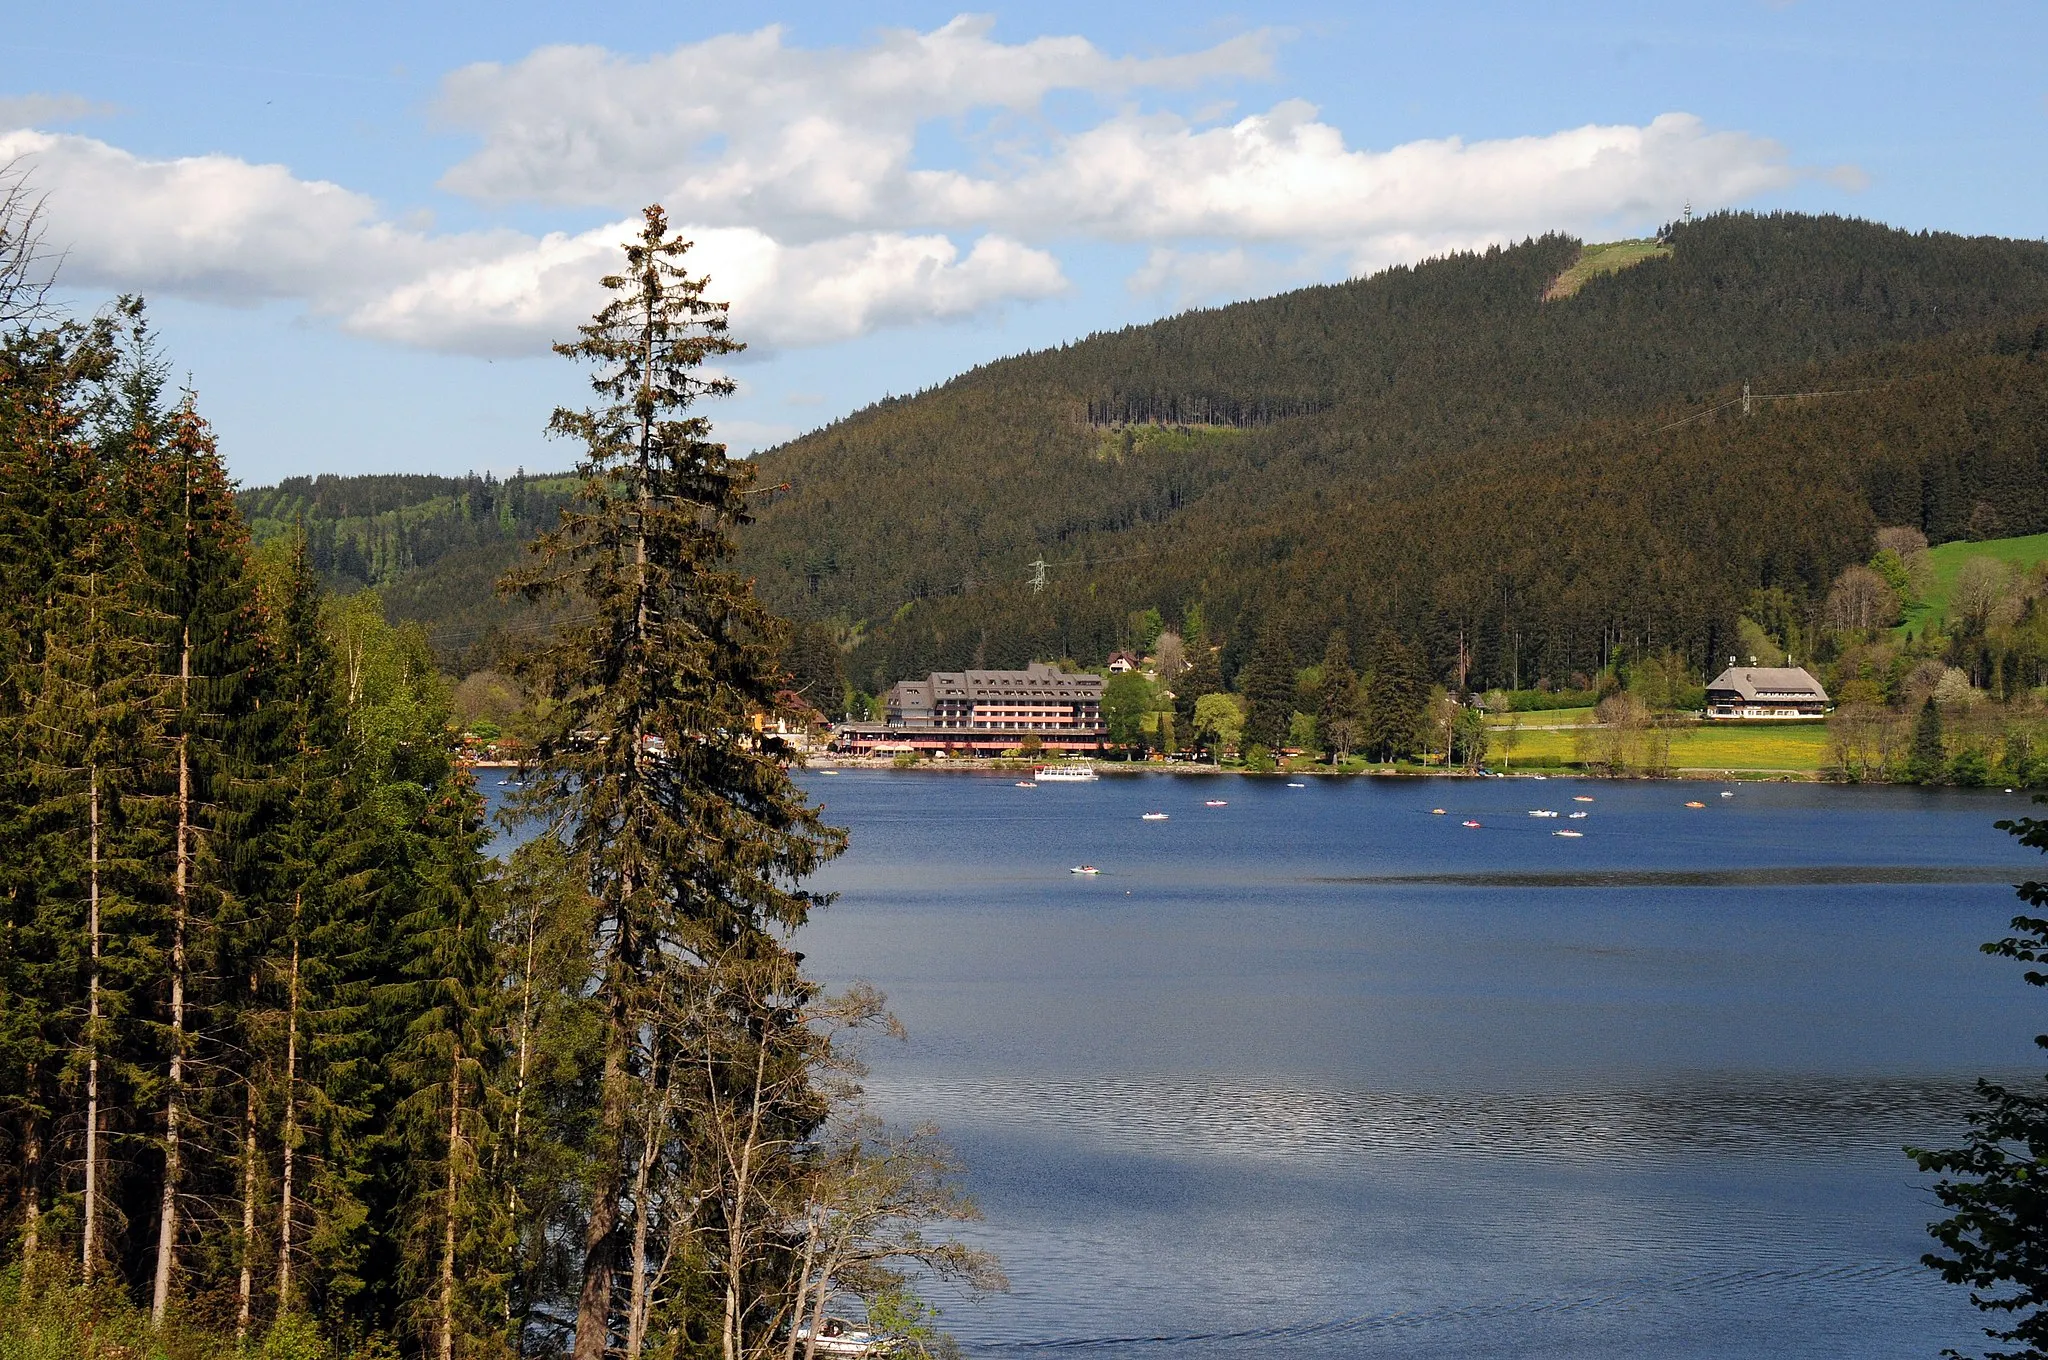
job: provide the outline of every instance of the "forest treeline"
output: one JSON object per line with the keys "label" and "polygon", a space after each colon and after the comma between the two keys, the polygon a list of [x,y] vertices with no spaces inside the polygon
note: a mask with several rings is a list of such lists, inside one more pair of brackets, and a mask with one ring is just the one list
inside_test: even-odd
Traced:
{"label": "forest treeline", "polygon": [[[693,373],[724,331],[655,212],[615,302],[565,352],[596,367],[597,404],[555,419],[585,447],[572,515],[556,517],[521,592],[560,599],[569,620],[521,658],[538,732],[517,848],[497,856],[425,629],[387,621],[377,591],[328,592],[307,533],[254,542],[194,393],[174,393],[137,301],[85,322],[0,308],[0,808],[0,1344],[11,1354],[320,1357],[809,1357],[826,1311],[851,1306],[914,1353],[941,1344],[909,1282],[921,1270],[995,1288],[996,1265],[934,1227],[973,1215],[932,1132],[886,1129],[859,1102],[859,1042],[894,1025],[872,988],[828,994],[804,973],[789,936],[823,900],[802,881],[844,844],[789,780],[787,749],[760,727],[779,702],[783,626],[726,567],[751,468],[728,460],[685,407],[724,388]],[[472,484],[478,516],[506,493]]]}
{"label": "forest treeline", "polygon": [[304,537],[312,566],[329,588],[342,593],[373,587],[380,590],[387,614],[395,621],[418,621],[426,628],[442,663],[461,673],[504,659],[515,640],[545,625],[549,616],[518,600],[497,595],[494,582],[518,560],[522,547],[555,521],[573,494],[574,483],[563,477],[531,477],[521,471],[501,480],[489,472],[456,478],[417,474],[297,477],[238,492],[242,512],[257,544],[292,535]]}
{"label": "forest treeline", "polygon": [[852,687],[869,693],[925,669],[1063,657],[1094,664],[1131,642],[1131,621],[1149,606],[1176,620],[1201,607],[1233,680],[1268,612],[1285,617],[1298,666],[1316,662],[1333,628],[1362,643],[1389,629],[1418,650],[1433,677],[1473,688],[1585,684],[1621,646],[1679,649],[1698,670],[1724,654],[1745,600],[1765,588],[1818,604],[1843,566],[1864,560],[1876,525],[1916,524],[1933,540],[2044,529],[2041,351],[2048,308],[2048,244],[1904,232],[1831,216],[1723,214],[1666,229],[1669,251],[1546,303],[1546,287],[1578,257],[1579,243],[1556,236],[1141,326],[981,367],[929,392],[885,402],[759,457],[764,480],[790,483],[743,536],[743,559],[768,601],[839,639]]}

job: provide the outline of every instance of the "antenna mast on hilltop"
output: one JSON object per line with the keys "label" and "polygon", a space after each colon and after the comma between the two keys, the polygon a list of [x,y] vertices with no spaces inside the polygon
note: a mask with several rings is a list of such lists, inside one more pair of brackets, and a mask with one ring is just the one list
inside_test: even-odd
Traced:
{"label": "antenna mast on hilltop", "polygon": [[1684,203],[1682,213],[1684,223],[1689,224],[1692,219],[1692,209],[1688,198]]}

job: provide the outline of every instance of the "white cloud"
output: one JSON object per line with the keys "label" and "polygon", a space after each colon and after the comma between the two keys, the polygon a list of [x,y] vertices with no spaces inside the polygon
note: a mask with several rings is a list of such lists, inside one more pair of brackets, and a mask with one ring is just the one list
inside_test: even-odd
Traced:
{"label": "white cloud", "polygon": [[[638,229],[631,220],[572,235],[531,236],[507,230],[435,235],[382,218],[373,200],[330,183],[300,180],[280,165],[258,166],[220,155],[152,161],[86,137],[26,131],[0,135],[0,163],[20,155],[47,199],[49,243],[65,253],[63,278],[69,284],[164,293],[235,305],[292,298],[360,333],[421,347],[493,355],[541,352],[594,310],[600,276],[619,261],[618,246]],[[862,232],[789,247],[751,228],[683,229],[699,241],[691,267],[712,274],[714,295],[733,302],[735,329],[752,344],[769,348],[847,338],[878,325],[964,316],[1009,300],[1044,297],[1066,286],[1054,257],[999,236],[983,235],[964,256],[946,235]]]}
{"label": "white cloud", "polygon": [[[1010,300],[1049,296],[1067,286],[1057,261],[1047,254],[995,236],[983,236],[964,258],[947,236],[866,233],[790,247],[750,228],[696,229],[688,266],[713,278],[713,295],[731,302],[734,334],[753,345],[772,347],[813,344],[851,338],[882,325],[958,318]],[[530,349],[536,337],[564,337],[594,309],[598,276],[616,263],[618,247],[638,226],[629,220],[571,237],[555,234],[517,250],[437,270],[381,294],[348,314],[346,325],[363,333],[426,347],[485,353]]]}
{"label": "white cloud", "polygon": [[0,131],[37,126],[48,126],[108,115],[116,111],[114,106],[71,94],[53,94],[32,93],[18,96],[0,96]]}
{"label": "white cloud", "polygon": [[449,123],[481,134],[483,146],[444,176],[444,188],[486,201],[522,200],[632,207],[659,196],[692,220],[756,225],[785,234],[807,224],[904,225],[912,157],[920,125],[987,109],[1027,115],[1058,90],[1114,95],[1145,88],[1187,89],[1215,79],[1263,77],[1272,71],[1272,40],[1266,33],[1247,34],[1196,53],[1148,59],[1110,57],[1080,37],[1044,37],[1013,45],[992,41],[986,17],[962,16],[928,33],[890,29],[859,50],[809,50],[788,46],[780,25],[684,45],[664,55],[637,60],[590,46],[546,47],[511,65],[481,64],[456,71],[445,80],[438,112]]}
{"label": "white cloud", "polygon": [[[1078,36],[998,43],[986,18],[962,17],[929,32],[890,30],[858,49],[795,48],[780,26],[718,37],[643,59],[591,47],[546,47],[513,64],[468,66],[446,78],[438,113],[480,141],[442,182],[484,203],[598,204],[620,213],[658,199],[698,242],[692,263],[733,306],[734,331],[757,348],[833,342],[896,324],[952,319],[1061,292],[1067,283],[1052,248],[1083,240],[1147,246],[1133,291],[1210,301],[1559,228],[1596,236],[1669,220],[1686,200],[1702,207],[1738,204],[1812,176],[1772,140],[1671,112],[1642,125],[1591,125],[1539,135],[1468,142],[1453,136],[1381,149],[1356,148],[1310,104],[1291,99],[1220,125],[1158,108],[1157,91],[1177,91],[1221,114],[1208,86],[1271,76],[1273,37],[1257,32],[1184,55],[1113,57]],[[424,209],[394,214],[354,189],[217,154],[151,161],[92,137],[20,129],[0,134],[0,162],[23,155],[48,199],[50,246],[66,250],[66,283],[190,296],[233,305],[291,299],[355,332],[403,344],[479,354],[537,353],[585,317],[632,221],[540,236],[508,229],[437,233]],[[44,123],[90,110],[68,96],[26,96],[0,108]],[[1061,92],[1103,100],[1091,118],[1050,119],[1045,106]],[[929,164],[919,138],[947,120],[959,153]],[[1829,182],[1854,188],[1860,171],[1828,170]]]}
{"label": "white cloud", "polygon": [[[1232,249],[1263,241],[1341,255],[1354,269],[1553,228],[1592,230],[1668,221],[1684,202],[1733,205],[1804,177],[1776,142],[1740,131],[1712,130],[1691,114],[1669,112],[1645,125],[1592,125],[1535,136],[1469,142],[1453,137],[1376,150],[1355,148],[1308,103],[1290,99],[1221,127],[1169,113],[1118,107],[1088,126],[1066,131],[1031,116],[1055,90],[1111,96],[1270,75],[1272,37],[1260,32],[1180,58],[1113,59],[1078,37],[999,44],[985,19],[963,17],[928,33],[892,31],[856,52],[793,48],[779,26],[692,44],[640,61],[590,47],[547,47],[514,64],[466,67],[445,81],[441,115],[480,136],[483,145],[444,177],[444,186],[481,199],[630,205],[658,197],[692,221],[751,226],[788,240],[860,230],[987,230],[1038,243],[1082,237],[1171,246],[1208,240]],[[948,118],[966,140],[973,164],[942,169],[915,164],[920,128]],[[978,113],[1013,115],[990,133],[959,122]],[[1834,183],[1854,183],[1854,169],[1829,172]]]}

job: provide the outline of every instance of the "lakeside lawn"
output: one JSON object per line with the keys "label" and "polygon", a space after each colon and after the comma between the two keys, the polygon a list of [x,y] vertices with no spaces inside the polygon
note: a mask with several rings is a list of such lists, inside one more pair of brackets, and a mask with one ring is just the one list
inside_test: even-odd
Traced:
{"label": "lakeside lawn", "polygon": [[[1781,725],[1693,726],[1672,731],[1671,760],[1677,769],[1813,775],[1819,773],[1826,763],[1828,739],[1825,723],[1789,723]],[[1578,732],[1567,729],[1534,732],[1524,727],[1511,753],[1502,752],[1498,734],[1488,764],[1496,770],[1541,769],[1565,766],[1577,761]]]}

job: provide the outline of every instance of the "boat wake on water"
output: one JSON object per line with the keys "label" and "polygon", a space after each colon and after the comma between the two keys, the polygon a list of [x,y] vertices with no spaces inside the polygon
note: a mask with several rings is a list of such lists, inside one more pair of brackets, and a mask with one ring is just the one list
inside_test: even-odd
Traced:
{"label": "boat wake on water", "polygon": [[1462,871],[1346,876],[1310,876],[1299,881],[1314,883],[1395,886],[1446,886],[1528,888],[1749,887],[1854,886],[1968,884],[2014,884],[2027,876],[2024,866],[1898,866],[1828,865],[1666,870],[1590,869],[1564,871]]}

